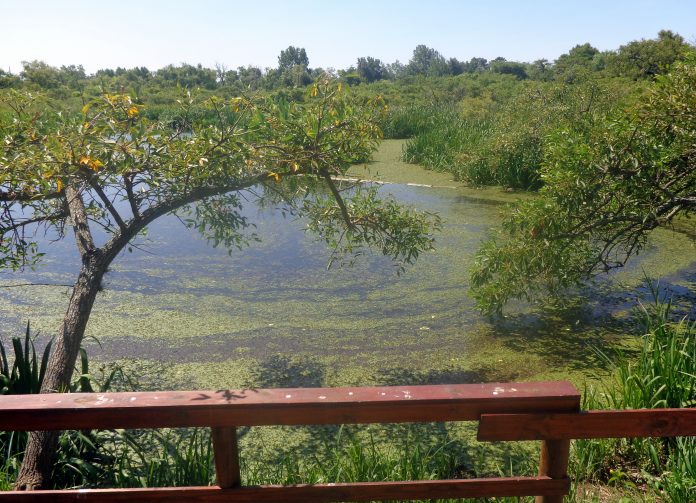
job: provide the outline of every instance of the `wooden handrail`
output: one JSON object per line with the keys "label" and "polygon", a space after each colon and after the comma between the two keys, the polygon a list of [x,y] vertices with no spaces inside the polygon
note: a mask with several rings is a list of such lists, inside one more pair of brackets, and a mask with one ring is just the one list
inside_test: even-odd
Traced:
{"label": "wooden handrail", "polygon": [[248,390],[23,395],[0,396],[0,430],[45,430],[182,427],[211,427],[218,487],[127,489],[103,489],[68,491],[0,492],[0,502],[56,502],[91,501],[103,503],[142,501],[229,501],[240,502],[253,501],[316,502],[456,498],[494,496],[541,496],[555,502],[570,490],[570,480],[564,475],[542,473],[537,477],[368,482],[281,486],[241,487],[236,426],[384,423],[459,421],[477,421],[482,414],[510,412],[525,413],[573,413],[579,411],[580,395],[571,382],[553,382],[342,388],[249,389]]}
{"label": "wooden handrail", "polygon": [[[103,489],[68,491],[0,492],[0,503],[19,502],[84,502],[105,503],[145,501],[154,502],[318,502],[491,497],[498,496],[536,496],[539,503],[560,503],[571,488],[567,473],[570,440],[584,438],[633,437],[662,437],[696,435],[696,409],[665,409],[580,412],[580,394],[570,382],[555,382],[344,388],[251,389],[247,390],[24,395],[0,396],[0,430],[20,431],[37,430],[186,427],[211,427],[218,487]],[[539,475],[535,477],[367,482],[280,486],[241,486],[236,428],[240,426],[348,424],[417,422],[479,421],[478,439],[482,441],[542,440]]]}
{"label": "wooden handrail", "polygon": [[133,503],[149,502],[192,503],[232,502],[241,503],[275,502],[280,503],[315,503],[345,501],[378,501],[457,498],[501,497],[510,496],[547,495],[560,498],[569,492],[570,484],[568,479],[555,480],[548,477],[515,477],[507,478],[436,480],[393,482],[368,482],[282,486],[241,487],[234,489],[223,489],[219,487],[193,487],[126,489],[111,489],[68,491],[0,492],[0,500],[4,503]]}
{"label": "wooden handrail", "polygon": [[696,409],[666,409],[596,410],[578,413],[548,414],[483,414],[480,421],[477,438],[481,441],[570,439],[629,438],[696,436]]}
{"label": "wooden handrail", "polygon": [[384,387],[259,389],[211,391],[104,393],[82,393],[2,396],[0,400],[0,430],[41,430],[186,427],[223,427],[277,425],[301,425],[459,421],[477,421],[482,413],[507,412],[575,412],[579,410],[579,393],[570,382],[554,382],[470,384]]}

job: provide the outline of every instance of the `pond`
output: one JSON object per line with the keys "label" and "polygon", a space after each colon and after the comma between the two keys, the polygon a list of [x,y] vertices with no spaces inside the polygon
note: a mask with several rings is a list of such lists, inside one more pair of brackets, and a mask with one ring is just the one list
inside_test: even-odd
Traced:
{"label": "pond", "polygon": [[[524,305],[512,306],[503,320],[492,321],[477,314],[468,295],[468,270],[481,239],[499,222],[504,203],[520,196],[495,189],[477,190],[462,187],[447,176],[398,162],[402,142],[385,141],[370,166],[353,170],[354,175],[397,182],[382,185],[380,190],[404,203],[441,215],[444,224],[433,252],[425,254],[400,277],[387,260],[377,256],[363,257],[351,268],[325,269],[331,251],[304,232],[304,222],[284,217],[274,209],[246,208],[262,241],[240,251],[216,250],[174,218],[163,218],[150,228],[142,247],[118,258],[106,279],[89,324],[86,346],[92,360],[121,362],[142,369],[150,378],[149,387],[234,388],[253,386],[319,386],[493,381],[570,378],[580,384],[602,368],[591,346],[631,343],[622,323],[633,304],[645,270],[652,276],[664,278],[662,285],[693,304],[696,281],[694,239],[669,230],[656,231],[652,244],[628,268],[580,292],[569,307],[544,310]],[[40,334],[51,335],[59,323],[67,301],[68,288],[56,286],[0,287],[0,331],[4,340],[21,332],[27,319]],[[45,264],[34,272],[0,275],[0,284],[8,285],[26,282],[68,284],[75,280],[76,258],[70,241],[48,245]],[[406,185],[406,181],[434,186]]]}

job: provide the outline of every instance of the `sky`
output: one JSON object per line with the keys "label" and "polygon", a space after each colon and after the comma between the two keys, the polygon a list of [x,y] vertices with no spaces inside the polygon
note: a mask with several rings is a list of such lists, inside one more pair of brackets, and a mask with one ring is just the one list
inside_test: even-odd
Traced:
{"label": "sky", "polygon": [[553,60],[576,45],[588,42],[601,50],[612,50],[632,40],[655,37],[660,29],[670,29],[696,43],[696,0],[587,0],[573,2],[562,0],[420,0],[341,0],[226,0],[122,0],[105,2],[101,0],[0,0],[0,69],[20,73],[21,61],[42,60],[54,66],[81,64],[89,74],[103,68],[146,66],[151,70],[183,62],[211,67],[222,65],[230,69],[242,66],[276,67],[279,52],[291,45],[306,48],[311,67],[343,69],[355,64],[358,57],[371,56],[388,63],[396,61],[408,62],[416,45],[423,44],[438,50],[443,56],[466,60],[476,56],[491,59],[500,56],[516,61]]}

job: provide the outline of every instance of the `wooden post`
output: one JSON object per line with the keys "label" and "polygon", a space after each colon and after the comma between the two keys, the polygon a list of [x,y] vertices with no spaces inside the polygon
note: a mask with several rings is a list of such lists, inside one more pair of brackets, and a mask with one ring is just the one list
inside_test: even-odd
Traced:
{"label": "wooden post", "polygon": [[[567,477],[567,473],[570,445],[570,440],[565,439],[563,440],[546,440],[542,442],[540,459],[539,476],[547,476],[553,479],[562,479]],[[562,503],[564,498],[561,494],[552,496],[537,496],[534,503]]]}
{"label": "wooden post", "polygon": [[218,427],[212,429],[212,435],[217,479],[219,487],[225,489],[230,488],[239,487],[241,483],[239,456],[236,429],[235,427]]}

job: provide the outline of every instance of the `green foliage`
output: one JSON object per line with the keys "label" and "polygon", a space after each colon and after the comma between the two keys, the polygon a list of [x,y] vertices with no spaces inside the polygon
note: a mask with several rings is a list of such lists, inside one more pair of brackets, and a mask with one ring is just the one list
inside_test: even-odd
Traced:
{"label": "green foliage", "polygon": [[[392,260],[399,273],[405,271],[405,265],[414,263],[420,254],[433,248],[434,239],[432,233],[440,229],[440,221],[436,214],[402,209],[393,198],[379,198],[376,187],[365,187],[357,185],[345,208],[334,206],[330,197],[319,198],[306,205],[303,211],[309,218],[308,229],[325,241],[334,250],[329,265],[350,263],[369,249],[380,250],[382,254]],[[350,214],[350,223],[345,229],[336,224]],[[378,222],[379,227],[374,226]]]}
{"label": "green foliage", "polygon": [[101,486],[126,487],[156,487],[201,486],[211,485],[215,482],[214,459],[210,429],[178,429],[172,430],[113,431],[110,442],[104,446],[113,462],[113,470],[106,480],[96,480]]}
{"label": "green foliage", "polygon": [[51,348],[52,340],[47,343],[40,361],[37,357],[34,342],[30,335],[30,324],[27,323],[24,340],[18,337],[12,337],[12,346],[14,354],[13,363],[10,370],[6,349],[0,339],[0,395],[9,394],[26,394],[39,393],[45,372]]}
{"label": "green foliage", "polygon": [[[676,323],[672,321],[671,301],[660,300],[659,286],[647,281],[653,297],[653,304],[641,307],[637,314],[643,343],[637,357],[619,351],[612,355],[599,353],[612,370],[612,379],[600,390],[592,388],[585,391],[583,409],[687,408],[696,405],[696,322],[684,319]],[[659,491],[666,500],[681,503],[687,502],[696,485],[696,444],[692,437],[671,439],[636,439],[580,440],[574,442],[571,470],[577,478],[631,486],[646,482]]]}
{"label": "green foliage", "polygon": [[[70,431],[62,433],[59,442],[59,452],[53,468],[53,479],[58,487],[69,487],[87,484],[108,474],[113,460],[103,449],[112,436],[107,432]],[[0,395],[21,394],[36,394],[40,392],[52,345],[52,340],[48,341],[40,359],[37,355],[34,341],[28,322],[24,337],[12,337],[12,352],[8,353],[0,340]],[[105,366],[98,375],[93,375],[90,370],[87,354],[84,349],[80,349],[79,367],[75,369],[72,382],[69,387],[69,392],[105,392],[111,390],[112,386],[126,384],[129,380],[116,365],[107,370]],[[27,432],[0,432],[0,489],[5,485],[5,489],[9,489],[21,463],[21,459],[27,440]]]}
{"label": "green foliage", "polygon": [[380,60],[368,56],[365,58],[362,57],[357,59],[357,72],[360,78],[366,82],[372,82],[386,78],[388,74],[386,68]]}
{"label": "green foliage", "polygon": [[290,46],[286,49],[281,51],[278,58],[279,70],[284,71],[296,66],[304,67],[306,69],[309,65],[308,57],[305,49],[292,46]]}
{"label": "green foliage", "polygon": [[526,65],[521,63],[504,61],[495,61],[490,67],[492,72],[503,74],[508,74],[513,75],[517,78],[521,80],[528,78],[526,69]]}
{"label": "green foliage", "polygon": [[519,204],[509,212],[500,231],[482,246],[472,273],[472,293],[481,311],[497,314],[510,298],[532,300],[556,294],[571,286],[579,285],[590,276],[619,267],[642,249],[652,228],[669,224],[676,215],[692,212],[696,207],[696,181],[694,145],[696,141],[696,65],[689,62],[677,64],[669,74],[659,77],[643,101],[624,113],[610,116],[593,127],[566,128],[548,136],[540,178],[544,183],[539,198]]}
{"label": "green foliage", "polygon": [[[353,162],[367,160],[379,141],[378,119],[384,111],[381,100],[348,99],[342,91],[326,81],[311,88],[306,103],[291,102],[281,97],[197,100],[191,93],[181,99],[174,123],[153,122],[145,118],[147,106],[126,95],[105,95],[84,105],[81,115],[55,114],[40,107],[34,96],[18,93],[8,94],[3,101],[13,112],[13,120],[0,123],[1,133],[6,140],[0,150],[0,195],[7,217],[0,226],[4,238],[0,248],[2,265],[16,269],[34,263],[39,257],[35,242],[22,231],[28,225],[38,223],[59,227],[67,216],[59,202],[65,195],[65,187],[85,184],[82,194],[89,215],[107,227],[125,228],[127,217],[116,214],[117,200],[109,200],[107,194],[116,194],[131,207],[131,224],[139,226],[143,216],[160,214],[155,208],[169,207],[165,212],[187,207],[192,202],[208,199],[193,211],[207,222],[189,222],[215,243],[236,246],[246,242],[241,233],[248,226],[237,197],[222,197],[220,193],[297,178],[290,191],[281,191],[286,197],[286,204],[299,210],[316,213],[308,193],[322,185],[334,186],[331,177],[342,174]],[[357,204],[339,202],[340,194],[333,190],[333,210],[339,210],[341,205],[360,208],[369,200],[381,218],[369,219],[363,213],[356,218],[339,211],[340,219],[328,219],[320,232],[341,232],[338,228],[329,231],[328,226],[347,225],[354,245],[375,245],[395,260],[411,261],[431,244],[431,236],[419,241],[407,226],[413,224],[419,233],[429,227],[425,218],[398,218],[398,206],[392,202],[378,210],[376,198],[360,198]],[[321,200],[321,211],[327,210],[328,200]],[[413,246],[398,252],[398,246]]]}
{"label": "green foliage", "polygon": [[[395,139],[401,139],[415,137],[414,141],[418,141],[421,137],[438,128],[437,122],[447,120],[448,116],[448,112],[452,112],[451,107],[448,108],[430,105],[413,105],[411,106],[402,106],[390,107],[387,114],[381,122],[380,126],[384,134],[384,138]],[[407,152],[405,158],[411,162],[421,162],[421,159],[412,158]]]}
{"label": "green foliage", "polygon": [[540,171],[548,146],[548,136],[562,128],[584,135],[595,126],[597,119],[620,100],[625,91],[618,91],[613,87],[597,83],[567,84],[534,84],[514,87],[512,98],[496,102],[485,95],[461,100],[458,113],[451,108],[441,107],[429,111],[429,120],[417,130],[416,135],[408,145],[405,157],[408,161],[420,163],[430,168],[448,171],[473,185],[499,185],[530,190],[538,189],[541,185]]}
{"label": "green foliage", "polygon": [[410,75],[435,76],[440,76],[447,75],[449,70],[447,62],[443,56],[436,50],[421,44],[416,47],[413,52],[413,56],[406,67],[406,72]]}
{"label": "green foliage", "polygon": [[676,62],[682,60],[695,50],[692,45],[687,44],[683,37],[669,30],[663,30],[658,33],[657,39],[653,39],[634,41],[622,46],[614,53],[609,55],[607,59],[607,70],[613,74],[627,76],[635,79],[642,78],[653,78],[667,72],[670,66]]}

